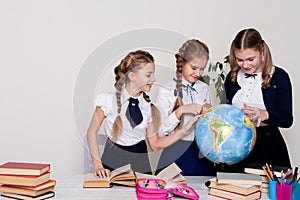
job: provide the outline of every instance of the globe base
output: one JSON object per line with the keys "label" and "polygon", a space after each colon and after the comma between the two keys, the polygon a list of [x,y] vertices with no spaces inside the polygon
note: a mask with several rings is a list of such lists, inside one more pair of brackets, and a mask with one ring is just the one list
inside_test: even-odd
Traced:
{"label": "globe base", "polygon": [[225,163],[215,163],[215,168],[216,172],[227,172],[228,170],[228,165]]}
{"label": "globe base", "polygon": [[218,172],[226,172],[239,173],[243,173],[244,171],[244,165],[242,163],[238,163],[231,165],[224,163],[214,163],[215,171]]}

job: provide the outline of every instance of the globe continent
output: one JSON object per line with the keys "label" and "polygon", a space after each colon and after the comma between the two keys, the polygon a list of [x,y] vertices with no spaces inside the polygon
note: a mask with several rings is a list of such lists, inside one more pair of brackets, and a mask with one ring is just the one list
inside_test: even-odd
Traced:
{"label": "globe continent", "polygon": [[255,144],[256,140],[256,129],[254,124],[248,115],[245,115],[242,110],[232,105],[226,104],[222,104],[211,107],[202,117],[200,117],[196,125],[195,138],[198,147],[200,151],[206,158],[215,163],[225,163],[229,165],[236,163],[242,160],[249,155]]}

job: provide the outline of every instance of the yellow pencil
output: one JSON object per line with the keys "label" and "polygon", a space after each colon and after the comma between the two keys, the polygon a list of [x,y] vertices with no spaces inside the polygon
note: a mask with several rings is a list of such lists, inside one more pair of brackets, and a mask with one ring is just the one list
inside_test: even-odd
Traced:
{"label": "yellow pencil", "polygon": [[266,162],[266,169],[268,173],[272,178],[273,176],[273,174],[268,164]]}
{"label": "yellow pencil", "polygon": [[265,173],[268,179],[268,180],[272,180],[272,179],[265,166],[263,166],[263,170]]}

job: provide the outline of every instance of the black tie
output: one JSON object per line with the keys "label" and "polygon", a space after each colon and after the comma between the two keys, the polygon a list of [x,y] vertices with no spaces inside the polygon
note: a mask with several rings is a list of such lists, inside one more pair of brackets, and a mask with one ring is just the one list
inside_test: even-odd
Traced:
{"label": "black tie", "polygon": [[132,128],[134,128],[138,125],[143,121],[143,117],[140,109],[138,103],[139,105],[139,103],[138,99],[137,99],[130,97],[128,107],[126,112],[126,116],[129,121]]}
{"label": "black tie", "polygon": [[255,77],[258,75],[256,74],[251,74],[245,73],[245,78],[253,77],[255,80]]}

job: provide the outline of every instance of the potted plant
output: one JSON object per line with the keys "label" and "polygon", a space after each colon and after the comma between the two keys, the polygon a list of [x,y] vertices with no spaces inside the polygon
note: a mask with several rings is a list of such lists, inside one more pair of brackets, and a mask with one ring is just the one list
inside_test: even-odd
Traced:
{"label": "potted plant", "polygon": [[207,72],[209,73],[202,75],[204,76],[199,77],[199,80],[202,81],[210,86],[212,86],[214,87],[216,96],[219,101],[219,103],[221,102],[224,92],[224,83],[226,76],[226,72],[224,68],[226,66],[229,64],[229,55],[227,55],[223,60],[223,62],[216,61],[218,62],[214,63],[209,63],[208,69]]}

